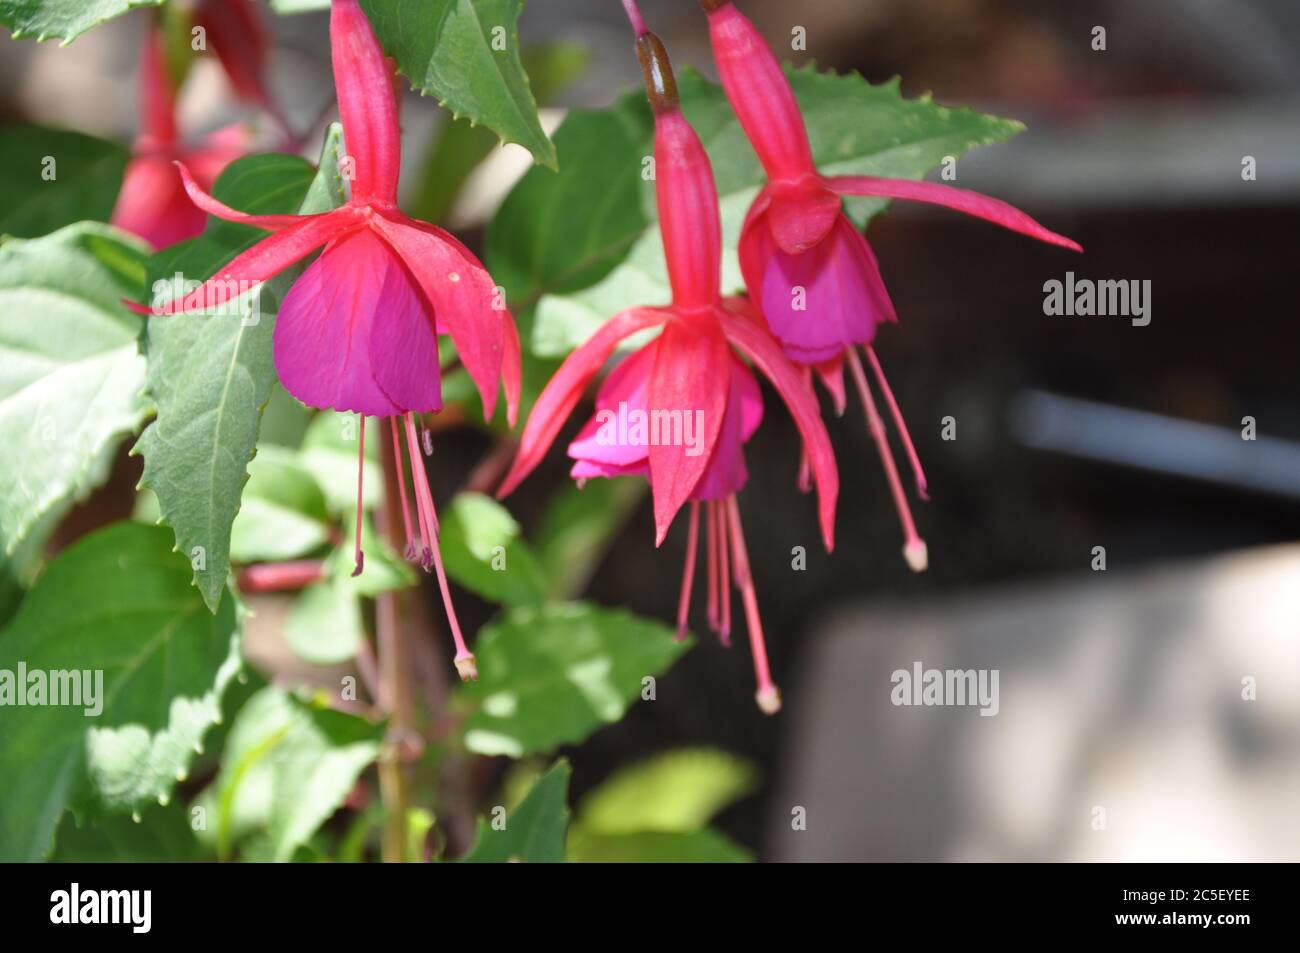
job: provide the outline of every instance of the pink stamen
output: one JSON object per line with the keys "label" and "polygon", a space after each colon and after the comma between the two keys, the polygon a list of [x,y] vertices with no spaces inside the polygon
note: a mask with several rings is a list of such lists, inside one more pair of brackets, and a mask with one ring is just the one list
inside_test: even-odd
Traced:
{"label": "pink stamen", "polygon": [[854,349],[848,348],[846,352],[853,378],[866,412],[869,428],[875,441],[899,517],[905,539],[903,553],[910,568],[915,572],[924,571],[928,563],[927,546],[918,534],[887,437],[882,420],[870,391],[861,363]]}
{"label": "pink stamen", "polygon": [[407,560],[415,560],[417,551],[410,516],[410,509],[400,437],[398,417],[390,417],[391,431],[399,491],[400,503],[405,533],[406,545],[405,556]]}
{"label": "pink stamen", "polygon": [[728,516],[725,502],[716,505],[716,515],[718,523],[719,550],[720,554],[719,579],[719,597],[721,604],[721,622],[718,634],[722,645],[729,648],[731,643],[731,596],[729,556],[730,546],[728,542]]}
{"label": "pink stamen", "polygon": [[707,531],[707,566],[708,588],[708,624],[711,631],[718,632],[720,627],[718,607],[718,549],[717,525],[714,515],[715,503],[705,502],[705,508]]}
{"label": "pink stamen", "polygon": [[679,600],[676,641],[684,641],[688,629],[689,609],[695,571],[698,542],[699,516],[699,501],[692,501],[689,520],[687,551]]}
{"label": "pink stamen", "polygon": [[918,493],[921,499],[928,501],[928,484],[916,450],[898,404],[884,374],[883,369],[874,350],[869,344],[864,349],[903,442],[913,473]]}
{"label": "pink stamen", "polygon": [[362,533],[363,499],[363,479],[365,463],[365,415],[359,414],[360,429],[359,440],[359,454],[357,490],[356,526],[354,558],[355,566],[352,576],[357,577],[363,572],[364,564],[364,556],[361,539]]}
{"label": "pink stamen", "polygon": [[437,545],[436,531],[429,520],[429,508],[425,500],[425,495],[428,491],[427,478],[421,469],[417,469],[417,464],[421,462],[418,438],[415,431],[412,415],[408,413],[404,418],[407,440],[408,455],[411,463],[414,493],[416,500],[417,519],[421,535],[422,544],[420,556],[420,563],[426,571],[432,567],[432,551]]}
{"label": "pink stamen", "polygon": [[635,0],[623,0],[623,5],[629,20],[635,32],[638,37],[645,35],[648,31],[638,6]]}
{"label": "pink stamen", "polygon": [[737,586],[741,589],[756,677],[756,700],[759,707],[765,714],[776,714],[781,708],[780,693],[771,676],[764,635],[738,507],[734,494],[722,505],[726,506],[729,518],[732,548],[735,554],[735,578]]}
{"label": "pink stamen", "polygon": [[456,650],[454,662],[462,681],[477,680],[477,671],[475,657],[467,648],[454,607],[437,537],[438,518],[428,483],[415,468],[416,462],[420,460],[420,441],[415,428],[414,415],[409,412],[405,417],[408,447],[413,469],[412,475],[417,503],[417,513],[426,544],[423,553],[423,559],[426,570],[431,566],[435,569],[446,614]]}

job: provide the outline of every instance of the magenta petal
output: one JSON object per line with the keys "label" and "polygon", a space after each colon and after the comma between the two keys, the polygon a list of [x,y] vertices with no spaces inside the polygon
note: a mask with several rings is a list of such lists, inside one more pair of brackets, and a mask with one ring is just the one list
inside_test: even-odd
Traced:
{"label": "magenta petal", "polygon": [[568,447],[569,456],[580,463],[590,464],[593,472],[578,473],[576,466],[574,476],[609,475],[595,470],[606,468],[619,474],[626,468],[642,464],[648,466],[648,429],[635,427],[635,415],[647,414],[647,383],[655,361],[656,339],[619,363],[602,384],[596,400],[596,412]]}
{"label": "magenta petal", "polygon": [[742,446],[754,433],[762,420],[763,408],[761,393],[756,378],[745,364],[733,356],[731,380],[727,406],[710,461],[690,498],[697,500],[722,500],[741,490],[749,478]]}
{"label": "magenta petal", "polygon": [[282,383],[293,396],[311,406],[381,417],[439,408],[437,345],[427,304],[396,255],[370,229],[363,229],[332,243],[296,282],[282,304],[274,334],[274,358]]}
{"label": "magenta petal", "polygon": [[851,345],[871,342],[878,324],[897,320],[875,258],[864,238],[842,214],[824,240],[804,253],[793,255],[781,251],[761,231],[754,238],[762,265],[760,293],[763,313],[770,329],[792,359],[805,364],[827,361]]}

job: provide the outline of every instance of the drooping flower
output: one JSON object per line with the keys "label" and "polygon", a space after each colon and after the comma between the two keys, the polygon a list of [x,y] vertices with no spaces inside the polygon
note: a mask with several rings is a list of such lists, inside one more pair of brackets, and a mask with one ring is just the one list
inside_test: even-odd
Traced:
{"label": "drooping flower", "polygon": [[[474,658],[465,645],[452,603],[438,544],[438,519],[423,464],[416,416],[442,408],[438,347],[438,333],[448,333],[491,418],[503,379],[509,422],[515,421],[521,384],[518,332],[492,280],[477,258],[446,231],[404,215],[396,205],[401,139],[391,73],[369,23],[356,0],[333,0],[330,27],[335,83],[348,151],[355,172],[349,200],[340,208],[320,215],[248,215],[227,207],[202,190],[182,165],[181,172],[191,199],[204,210],[223,219],[268,230],[274,233],[232,260],[220,274],[184,296],[140,312],[160,315],[230,306],[237,299],[324,245],[324,251],[294,284],[281,303],[274,332],[274,360],[281,383],[298,400],[312,407],[357,413],[361,419],[359,456],[364,461],[365,417],[388,418],[397,462],[400,503],[406,527],[408,555],[436,571],[456,649],[455,663],[463,679],[476,677]],[[416,526],[412,526],[401,449],[405,441],[416,503]],[[364,566],[360,547],[361,467],[359,463],[356,573]]]}
{"label": "drooping flower", "polygon": [[247,151],[252,141],[244,126],[232,126],[216,131],[196,144],[186,145],[180,137],[176,119],[177,83],[167,65],[163,32],[157,24],[146,34],[140,68],[141,124],[111,220],[114,225],[134,233],[158,249],[202,233],[207,214],[190,199],[174,163],[183,162],[205,189],[210,187],[224,167]]}
{"label": "drooping flower", "polygon": [[204,29],[208,40],[236,94],[243,100],[261,109],[269,115],[287,132],[288,126],[276,102],[267,89],[266,78],[270,44],[264,21],[251,0],[200,0],[194,14],[195,22]]}
{"label": "drooping flower", "polygon": [[769,180],[751,206],[742,231],[738,252],[747,290],[787,355],[822,380],[842,413],[844,402],[843,368],[846,361],[863,404],[902,525],[905,557],[913,570],[922,571],[928,563],[927,549],[915,526],[883,424],[857,351],[862,349],[903,442],[921,499],[928,499],[925,476],[901,413],[872,344],[878,325],[898,321],[871,247],[842,211],[843,197],[852,195],[904,199],[945,206],[1046,242],[1081,252],[1076,242],[1050,231],[1009,204],[970,191],[937,184],[866,176],[821,176],[814,164],[806,128],[790,85],[774,55],[752,23],[728,0],[699,0],[709,19],[713,53],[726,95],[764,167]]}
{"label": "drooping flower", "polygon": [[831,549],[838,480],[833,453],[811,389],[746,303],[720,297],[721,234],[717,194],[707,153],[681,111],[671,65],[660,39],[647,31],[632,0],[625,0],[637,34],[636,45],[655,119],[656,190],[661,231],[672,291],[670,306],[633,308],[614,316],[568,357],[539,397],[522,434],[519,452],[497,495],[508,495],[542,460],[587,387],[624,339],[650,328],[661,328],[659,335],[618,364],[599,391],[596,414],[569,447],[574,478],[644,475],[652,486],[657,545],[662,543],[678,510],[690,502],[687,554],[678,613],[679,637],[687,629],[702,510],[706,525],[710,625],[726,642],[732,618],[728,575],[741,595],[756,675],[758,705],[769,714],[780,709],[780,693],[772,680],[736,495],[748,479],[742,448],[762,420],[762,404],[755,377],[745,359],[767,378],[785,401],[806,445],[819,496],[819,514],[825,545]]}

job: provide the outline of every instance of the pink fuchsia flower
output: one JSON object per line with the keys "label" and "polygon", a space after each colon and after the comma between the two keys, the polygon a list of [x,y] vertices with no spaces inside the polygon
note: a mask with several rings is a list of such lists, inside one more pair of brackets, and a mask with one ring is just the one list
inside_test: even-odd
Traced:
{"label": "pink fuchsia flower", "polygon": [[[360,458],[364,461],[365,417],[389,418],[410,558],[419,553],[426,569],[435,568],[457,651],[455,661],[462,678],[476,678],[476,666],[460,632],[438,546],[438,519],[422,463],[416,416],[442,408],[438,347],[439,332],[450,334],[461,362],[477,386],[488,418],[494,414],[500,382],[504,379],[508,419],[513,426],[519,400],[520,358],[517,330],[489,274],[472,254],[446,231],[405,216],[396,206],[401,143],[391,73],[377,40],[357,0],[333,0],[330,25],[334,75],[348,153],[356,170],[348,203],[321,215],[248,215],[225,206],[203,191],[183,165],[180,169],[190,196],[202,209],[225,220],[267,229],[272,234],[231,261],[222,272],[182,298],[140,312],[160,315],[223,307],[323,246],[324,250],[293,285],[281,304],[274,332],[274,361],[281,382],[296,399],[312,407],[357,413],[361,418]],[[417,525],[412,526],[401,449],[404,440],[411,464]],[[361,469],[358,465],[357,574],[364,565],[360,547]]]}
{"label": "pink fuchsia flower", "polygon": [[267,87],[265,82],[270,50],[270,43],[263,19],[251,0],[200,0],[194,15],[195,22],[202,27],[232,86],[239,98],[261,109],[274,119],[284,131],[288,131],[287,123]]}
{"label": "pink fuchsia flower", "polygon": [[196,181],[208,189],[227,164],[247,152],[252,140],[242,126],[232,126],[217,131],[191,147],[181,142],[175,117],[177,85],[166,64],[164,32],[156,25],[145,37],[140,73],[142,123],[111,219],[112,224],[138,235],[157,250],[202,233],[207,214],[190,200],[175,163],[183,162],[190,168]]}
{"label": "pink fuchsia flower", "polygon": [[881,419],[856,350],[862,349],[901,437],[922,499],[928,498],[924,473],[901,413],[872,345],[878,325],[898,321],[871,247],[842,211],[843,196],[871,196],[919,201],[954,209],[1049,243],[1081,252],[1076,242],[1050,231],[1009,204],[973,192],[933,183],[864,176],[822,176],[815,167],[803,118],[789,83],[773,53],[753,25],[729,0],[700,0],[708,16],[713,50],[724,90],[767,173],[768,182],[752,204],[742,230],[738,255],[748,291],[787,355],[823,380],[841,413],[844,405],[843,365],[846,361],[863,404],[903,529],[905,558],[913,570],[922,571],[928,563],[927,548],[917,531]]}
{"label": "pink fuchsia flower", "polygon": [[[636,44],[655,117],[656,188],[661,231],[672,290],[670,306],[634,308],[614,316],[569,356],[540,395],[524,429],[518,454],[497,495],[508,495],[541,461],[586,389],[623,340],[649,329],[660,328],[660,335],[622,361],[606,379],[597,399],[597,413],[568,448],[575,478],[645,475],[652,487],[657,545],[661,545],[679,509],[690,503],[688,546],[678,613],[679,637],[687,629],[702,510],[706,524],[710,626],[727,641],[732,617],[728,576],[741,594],[756,674],[758,705],[769,714],[780,709],[780,695],[772,679],[736,495],[748,479],[742,447],[761,421],[762,405],[755,378],[746,360],[769,380],[785,402],[803,438],[819,494],[819,514],[825,546],[831,549],[838,479],[833,452],[811,388],[746,304],[720,298],[721,234],[717,194],[709,161],[701,142],[681,112],[671,66],[661,41],[645,29],[634,4],[626,0],[638,36]],[[643,425],[638,435],[634,423],[624,433],[616,421],[639,415]]]}

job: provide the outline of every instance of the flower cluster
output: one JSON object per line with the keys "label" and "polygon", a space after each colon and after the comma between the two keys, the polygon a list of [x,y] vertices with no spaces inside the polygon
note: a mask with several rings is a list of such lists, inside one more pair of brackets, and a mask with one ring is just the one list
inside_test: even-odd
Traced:
{"label": "flower cluster", "polygon": [[[589,387],[625,342],[655,334],[618,361],[597,390],[594,415],[568,447],[574,480],[639,475],[652,489],[656,545],[662,544],[681,509],[688,509],[688,538],[677,619],[680,638],[688,629],[701,531],[705,538],[708,625],[729,643],[734,592],[741,598],[762,711],[779,711],[781,696],[772,678],[737,495],[748,481],[744,447],[764,418],[760,376],[778,393],[802,437],[801,483],[816,487],[823,544],[831,550],[839,485],[836,462],[812,382],[820,378],[842,411],[846,363],[863,403],[902,524],[906,562],[919,572],[928,564],[926,547],[917,531],[860,352],[901,435],[922,498],[927,492],[923,471],[873,346],[877,326],[897,320],[871,247],[842,211],[844,195],[869,195],[942,204],[1059,246],[1079,248],[1002,202],[942,185],[859,176],[827,177],[817,171],[796,99],[776,60],[751,23],[727,0],[702,0],[723,87],[769,178],[746,218],[739,251],[748,297],[726,298],[720,283],[722,246],[718,198],[709,156],[683,113],[670,60],[661,40],[647,29],[634,0],[625,0],[654,120],[655,189],[672,299],[616,313],[566,359],[539,396],[522,432],[517,455],[498,492],[505,497],[539,465]],[[250,216],[220,204],[204,190],[205,179],[182,165],[183,188],[197,209],[273,233],[229,263],[222,274],[185,298],[156,306],[154,314],[176,313],[219,302],[224,290],[266,280],[323,247],[285,298],[275,328],[274,355],[281,382],[303,404],[360,414],[363,449],[366,417],[387,418],[398,466],[397,480],[410,557],[437,571],[462,677],[476,677],[475,663],[457,623],[438,547],[439,526],[420,451],[419,415],[442,409],[438,336],[449,334],[491,417],[502,381],[512,426],[520,399],[520,351],[516,327],[482,264],[446,231],[405,216],[396,206],[400,140],[391,69],[357,0],[332,0],[331,35],[336,88],[349,154],[356,165],[349,201],[321,216]],[[410,463],[412,494],[401,462],[403,445]],[[792,306],[794,288],[803,289],[803,307]]]}

